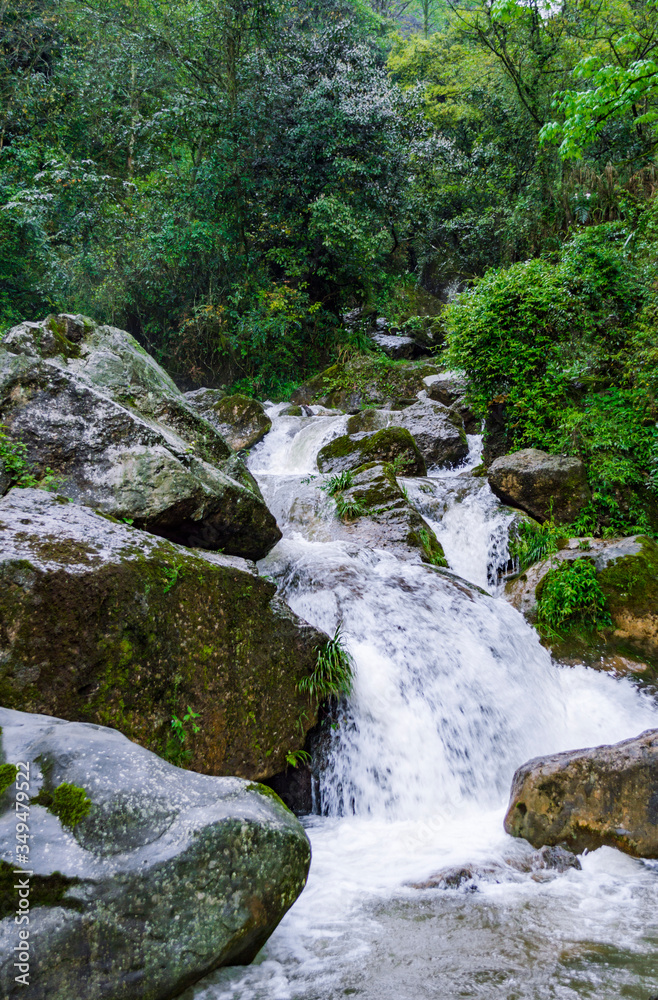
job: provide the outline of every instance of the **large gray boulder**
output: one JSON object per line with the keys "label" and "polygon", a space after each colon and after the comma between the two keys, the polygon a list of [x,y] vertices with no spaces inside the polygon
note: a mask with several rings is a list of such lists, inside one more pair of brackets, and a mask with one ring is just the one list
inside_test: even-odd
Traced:
{"label": "large gray boulder", "polygon": [[564,844],[577,853],[607,845],[637,857],[658,858],[658,730],[648,730],[637,737],[616,744],[566,752],[533,759],[518,769],[514,776],[509,807],[505,820],[505,829],[511,835],[524,838],[536,847]]}
{"label": "large gray boulder", "polygon": [[[138,742],[204,772],[262,779],[284,768],[287,754],[303,747],[305,734],[317,717],[317,704],[299,690],[299,682],[316,668],[318,650],[328,638],[296,616],[276,594],[275,584],[258,575],[254,565],[238,558],[179,546],[38,489],[12,489],[0,502],[0,702],[7,707],[112,726]],[[172,717],[184,718],[189,705],[199,716],[197,733],[189,723],[183,744],[172,737]]]}
{"label": "large gray boulder", "polygon": [[350,417],[346,428],[349,435],[369,433],[388,427],[399,427],[409,431],[428,466],[451,467],[459,464],[468,455],[468,444],[461,415],[438,402],[425,399],[417,402],[399,411],[373,410],[364,410]]}
{"label": "large gray boulder", "polygon": [[551,455],[538,449],[526,449],[494,459],[488,470],[488,478],[491,489],[504,503],[520,508],[542,522],[551,516],[559,524],[572,522],[591,498],[584,465],[578,458]]}
{"label": "large gray boulder", "polygon": [[[217,778],[179,770],[110,729],[0,709],[0,713],[3,759],[8,765],[22,763],[16,785],[5,780],[0,802],[0,900],[0,995],[8,999],[44,1000],[167,1000],[221,965],[250,963],[305,885],[311,850],[302,826],[269,789],[235,778]],[[16,969],[21,926],[14,923],[18,902],[17,883],[29,882],[29,962]],[[21,850],[17,835],[17,819],[27,815],[29,856]],[[29,968],[27,986],[15,980]]]}
{"label": "large gray boulder", "polygon": [[252,477],[218,432],[190,406],[163,370],[128,334],[110,327],[95,327],[80,317],[59,316],[37,324],[24,323],[9,332],[0,349],[0,418],[12,440],[24,442],[26,462],[39,475],[52,468],[59,480],[59,492],[76,501],[183,544],[213,549],[254,559],[262,557],[282,536]]}

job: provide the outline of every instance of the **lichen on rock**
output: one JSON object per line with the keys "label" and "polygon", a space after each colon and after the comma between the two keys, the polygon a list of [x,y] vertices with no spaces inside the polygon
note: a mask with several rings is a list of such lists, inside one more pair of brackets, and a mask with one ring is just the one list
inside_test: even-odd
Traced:
{"label": "lichen on rock", "polygon": [[[52,317],[40,324],[22,324],[9,332],[0,349],[0,419],[11,438],[24,444],[26,461],[37,475],[51,468],[59,480],[59,491],[75,501],[131,522],[144,529],[184,544],[213,549],[250,558],[262,558],[282,535],[247,470],[214,427],[191,407],[166,373],[128,334],[110,327],[98,327],[80,317]],[[61,323],[76,339],[77,354],[58,352],[58,341],[51,332]]]}

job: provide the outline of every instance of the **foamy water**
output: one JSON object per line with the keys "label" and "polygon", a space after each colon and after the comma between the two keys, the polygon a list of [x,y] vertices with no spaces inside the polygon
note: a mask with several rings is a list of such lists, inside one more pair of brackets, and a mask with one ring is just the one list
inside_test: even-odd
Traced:
{"label": "foamy water", "polygon": [[[539,880],[510,863],[530,854],[529,846],[504,834],[502,823],[514,769],[534,755],[622,740],[658,724],[656,703],[626,681],[582,667],[557,667],[521,615],[499,597],[490,596],[431,567],[399,561],[389,553],[306,537],[298,515],[292,528],[286,519],[323,443],[344,431],[345,417],[281,417],[273,407],[274,428],[250,456],[250,467],[275,505],[284,538],[260,565],[299,615],[330,633],[340,620],[356,665],[354,692],[338,719],[321,785],[322,813],[305,820],[314,853],[308,886],[251,968],[221,970],[188,993],[197,1000],[317,1000],[354,995],[370,1000],[467,997],[533,1000],[628,997],[646,1000],[656,991],[658,928],[658,867],[605,848],[583,857],[582,868]],[[495,592],[496,567],[506,561],[508,513],[502,511],[483,481],[462,474],[479,461],[475,439],[465,468],[424,480],[405,480],[409,493],[442,541],[451,570],[467,581]],[[411,888],[438,870],[456,864],[499,873],[476,880],[477,891]]]}

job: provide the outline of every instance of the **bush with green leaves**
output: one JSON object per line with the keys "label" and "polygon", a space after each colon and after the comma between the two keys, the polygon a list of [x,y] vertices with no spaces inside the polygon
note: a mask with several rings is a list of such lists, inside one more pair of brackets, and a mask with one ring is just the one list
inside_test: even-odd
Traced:
{"label": "bush with green leaves", "polygon": [[606,599],[599,583],[596,568],[591,560],[583,557],[570,561],[565,561],[548,572],[539,585],[537,593],[537,613],[538,623],[552,631],[567,630],[577,626],[583,626],[588,629],[599,629],[612,625],[611,619],[606,607]]}
{"label": "bush with green leaves", "polygon": [[484,418],[493,402],[504,407],[508,450],[535,447],[554,453],[579,456],[585,463],[595,502],[589,513],[589,529],[600,533],[606,528],[658,530],[658,431],[656,401],[637,377],[637,327],[650,291],[628,249],[629,233],[617,223],[585,229],[565,244],[559,261],[537,259],[489,272],[445,311],[450,335],[446,363],[467,373],[471,405]]}
{"label": "bush with green leaves", "polygon": [[533,564],[554,555],[559,550],[559,542],[570,534],[569,528],[555,525],[551,517],[541,524],[529,519],[521,521],[515,525],[510,533],[509,549],[511,558],[516,562],[521,572]]}

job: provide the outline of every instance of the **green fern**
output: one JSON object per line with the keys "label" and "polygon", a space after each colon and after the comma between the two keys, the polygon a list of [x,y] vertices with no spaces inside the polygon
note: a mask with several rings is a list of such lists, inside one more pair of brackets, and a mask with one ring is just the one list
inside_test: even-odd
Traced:
{"label": "green fern", "polygon": [[352,692],[354,667],[352,658],[344,644],[342,629],[342,623],[338,623],[333,638],[328,639],[324,646],[318,652],[316,664],[312,674],[300,680],[298,685],[299,691],[319,701],[323,701],[333,697],[348,696]]}

